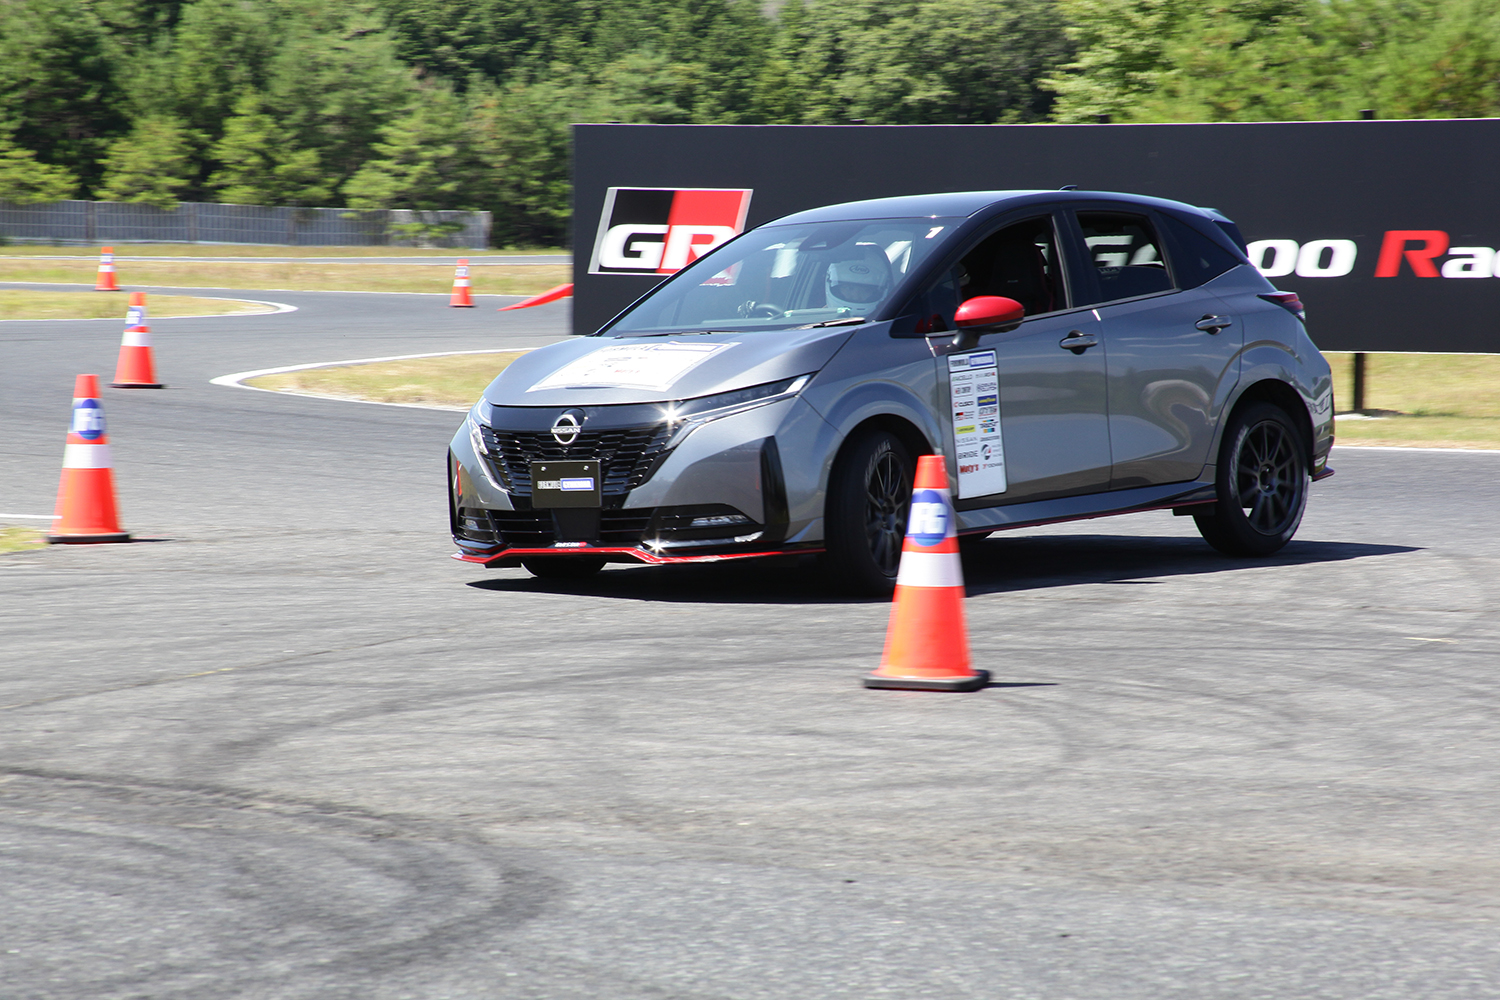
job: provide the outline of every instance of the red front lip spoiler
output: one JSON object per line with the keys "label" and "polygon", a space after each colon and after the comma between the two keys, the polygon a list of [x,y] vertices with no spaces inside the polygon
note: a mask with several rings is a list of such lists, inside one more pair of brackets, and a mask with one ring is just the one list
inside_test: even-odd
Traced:
{"label": "red front lip spoiler", "polygon": [[[709,555],[662,555],[637,547],[610,547],[581,545],[562,548],[510,548],[486,555],[481,555],[456,552],[451,557],[457,560],[489,567],[499,563],[526,557],[604,556],[610,561],[620,562],[631,561],[652,565],[703,563],[764,557],[788,554],[787,549]],[[807,554],[821,552],[822,548],[794,549],[795,554]]]}

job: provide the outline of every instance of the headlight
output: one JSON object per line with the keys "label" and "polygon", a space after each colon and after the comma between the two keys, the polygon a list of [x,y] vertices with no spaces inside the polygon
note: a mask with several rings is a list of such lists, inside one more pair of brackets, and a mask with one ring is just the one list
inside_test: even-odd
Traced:
{"label": "headlight", "polygon": [[670,404],[664,410],[664,420],[678,427],[666,447],[673,447],[695,428],[708,422],[758,406],[795,396],[809,383],[812,373],[799,376],[722,393],[685,400]]}
{"label": "headlight", "polygon": [[465,426],[468,431],[472,448],[476,456],[483,458],[489,456],[489,451],[483,439],[482,428],[482,415],[487,403],[482,398],[469,412],[465,421]]}
{"label": "headlight", "polygon": [[765,402],[777,397],[795,395],[804,387],[811,378],[810,374],[779,381],[682,401],[675,405],[675,414],[681,417],[695,416],[713,411],[739,409],[749,404]]}

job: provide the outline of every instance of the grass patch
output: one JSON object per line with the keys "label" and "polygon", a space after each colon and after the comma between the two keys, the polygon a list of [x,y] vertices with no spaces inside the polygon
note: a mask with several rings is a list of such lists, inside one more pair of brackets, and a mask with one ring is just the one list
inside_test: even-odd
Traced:
{"label": "grass patch", "polygon": [[519,352],[480,353],[320,368],[263,376],[248,380],[245,384],[262,389],[392,403],[418,404],[466,409],[473,404],[499,372],[523,353]]}
{"label": "grass patch", "polygon": [[[123,323],[128,303],[126,295],[88,292],[0,289],[0,320],[67,319],[89,319],[118,318]],[[275,308],[258,303],[240,300],[154,294],[147,298],[148,324],[151,318],[272,312]]]}
{"label": "grass patch", "polygon": [[[440,266],[420,264],[344,264],[281,262],[196,262],[186,259],[182,261],[118,261],[118,280],[124,287],[159,286],[311,291],[328,290],[349,291],[450,293],[453,279],[451,259]],[[569,265],[510,265],[502,267],[476,267],[471,270],[474,294],[534,295],[572,279]],[[0,281],[94,283],[98,266],[94,261],[36,260],[0,258]]]}
{"label": "grass patch", "polygon": [[[479,250],[360,246],[305,246],[178,244],[113,244],[116,259],[129,256],[234,257],[436,257],[476,259],[482,257],[570,253],[562,248]],[[100,246],[27,244],[0,247],[0,257],[21,256],[65,256],[98,254]]]}
{"label": "grass patch", "polygon": [[[1338,443],[1418,447],[1500,449],[1500,355],[1433,355],[1376,353],[1366,355],[1365,412],[1380,419],[1360,419],[1346,415],[1336,418],[1336,436]],[[1352,404],[1353,354],[1326,352],[1334,373],[1336,405],[1343,408]]]}
{"label": "grass patch", "polygon": [[47,546],[42,532],[35,529],[23,527],[0,527],[0,553],[5,553],[43,548]]}

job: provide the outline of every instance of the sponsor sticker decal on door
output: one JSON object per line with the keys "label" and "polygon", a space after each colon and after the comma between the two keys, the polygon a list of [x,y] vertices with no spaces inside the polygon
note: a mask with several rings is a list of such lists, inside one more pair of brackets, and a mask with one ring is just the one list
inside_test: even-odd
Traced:
{"label": "sponsor sticker decal on door", "polygon": [[950,379],[950,397],[956,455],[958,497],[984,496],[1007,492],[1007,484],[998,400],[998,371],[995,351],[948,356]]}
{"label": "sponsor sticker decal on door", "polygon": [[748,189],[657,189],[612,187],[608,189],[589,269],[590,274],[672,274],[743,230],[752,191]]}

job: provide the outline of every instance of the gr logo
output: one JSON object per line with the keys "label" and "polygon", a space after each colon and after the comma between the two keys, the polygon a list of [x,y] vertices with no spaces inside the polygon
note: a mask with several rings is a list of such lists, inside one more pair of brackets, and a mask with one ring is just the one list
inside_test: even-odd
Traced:
{"label": "gr logo", "polygon": [[606,198],[589,270],[593,274],[671,274],[742,231],[753,191],[745,189],[707,189],[609,188]]}

